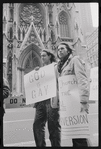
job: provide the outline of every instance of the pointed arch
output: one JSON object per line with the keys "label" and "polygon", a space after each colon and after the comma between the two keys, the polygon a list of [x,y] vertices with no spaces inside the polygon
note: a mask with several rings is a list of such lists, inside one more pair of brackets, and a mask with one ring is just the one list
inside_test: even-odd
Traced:
{"label": "pointed arch", "polygon": [[18,73],[19,79],[19,85],[18,87],[21,93],[23,93],[23,95],[25,94],[24,91],[24,75],[28,73],[33,70],[35,70],[33,69],[37,66],[42,66],[42,64],[40,56],[41,49],[39,47],[32,43],[33,44],[31,44],[23,50],[19,58],[18,63],[18,68],[17,66],[18,70],[19,74]]}
{"label": "pointed arch", "polygon": [[68,20],[69,22],[68,15],[65,11],[61,11],[58,16],[59,23],[60,29],[60,36],[63,37],[68,37],[69,35],[69,27],[68,24],[69,26]]}
{"label": "pointed arch", "polygon": [[19,68],[25,69],[25,64],[27,57],[28,59],[28,53],[29,55],[30,51],[33,51],[38,58],[41,66],[40,54],[41,50],[38,46],[33,43],[31,44],[24,49],[21,54],[19,58],[18,67],[21,67]]}

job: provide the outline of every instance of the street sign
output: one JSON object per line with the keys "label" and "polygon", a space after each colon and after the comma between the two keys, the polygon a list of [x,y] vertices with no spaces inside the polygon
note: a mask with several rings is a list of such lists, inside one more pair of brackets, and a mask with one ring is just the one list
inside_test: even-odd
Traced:
{"label": "street sign", "polygon": [[5,99],[4,100],[6,110],[8,108],[18,108],[25,105],[26,103],[26,99],[22,96],[11,96],[13,97],[9,97]]}

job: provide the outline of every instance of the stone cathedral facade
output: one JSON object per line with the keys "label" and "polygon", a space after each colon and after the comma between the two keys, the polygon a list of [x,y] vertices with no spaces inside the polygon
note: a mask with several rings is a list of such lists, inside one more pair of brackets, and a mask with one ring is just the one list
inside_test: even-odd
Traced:
{"label": "stone cathedral facade", "polygon": [[40,53],[43,47],[44,48],[48,48],[52,50],[55,55],[56,55],[56,47],[58,43],[62,41],[71,42],[76,50],[76,54],[80,54],[82,46],[84,42],[82,33],[82,29],[80,28],[79,19],[77,16],[77,4],[73,3],[3,3],[3,19],[2,17],[3,23],[3,72],[5,76],[8,80],[10,85],[11,95],[18,95],[22,94],[25,95],[24,86],[24,75],[33,70],[36,66],[40,66],[42,65],[40,57]]}

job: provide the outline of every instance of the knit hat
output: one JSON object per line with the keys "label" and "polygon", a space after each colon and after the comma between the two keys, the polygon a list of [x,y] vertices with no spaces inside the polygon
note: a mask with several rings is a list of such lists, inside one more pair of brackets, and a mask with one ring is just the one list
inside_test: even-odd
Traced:
{"label": "knit hat", "polygon": [[49,53],[54,56],[54,55],[52,51],[53,50],[47,49],[42,49],[41,53],[45,51],[45,52]]}
{"label": "knit hat", "polygon": [[51,56],[51,62],[56,62],[56,58],[54,52],[53,54],[52,50],[46,49],[42,49],[41,53],[44,52],[49,53]]}

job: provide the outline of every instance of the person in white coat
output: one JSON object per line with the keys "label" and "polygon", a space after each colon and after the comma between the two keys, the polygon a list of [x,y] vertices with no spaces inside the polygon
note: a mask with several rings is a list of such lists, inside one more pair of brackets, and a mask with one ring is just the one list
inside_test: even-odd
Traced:
{"label": "person in white coat", "polygon": [[[80,94],[81,111],[82,113],[82,111],[86,111],[88,114],[89,103],[88,105],[89,95],[89,82],[86,72],[85,62],[78,56],[73,56],[73,51],[75,51],[75,50],[70,43],[66,42],[61,42],[57,47],[57,57],[59,58],[58,67],[59,76],[71,75],[75,75],[78,83],[78,86]],[[73,145],[73,147],[86,146],[88,146],[88,140],[85,138],[79,138],[75,139],[72,139]]]}

